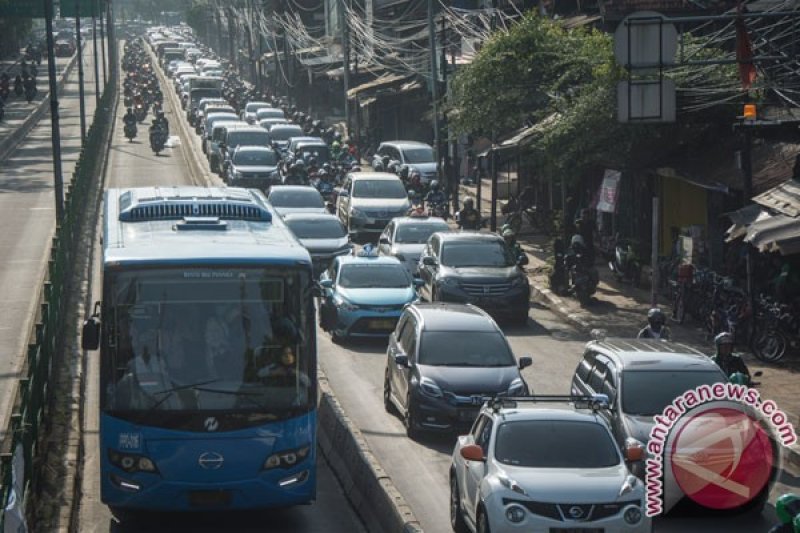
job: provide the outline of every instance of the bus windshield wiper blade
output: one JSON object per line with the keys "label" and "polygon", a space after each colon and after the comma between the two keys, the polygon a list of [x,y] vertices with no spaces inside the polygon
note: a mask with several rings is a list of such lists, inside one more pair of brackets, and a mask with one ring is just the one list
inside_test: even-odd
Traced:
{"label": "bus windshield wiper blade", "polygon": [[264,411],[268,411],[268,407],[264,404],[260,402],[253,398],[253,396],[258,396],[258,393],[241,391],[224,390],[218,389],[214,389],[199,387],[195,387],[194,390],[204,392],[224,394],[235,395],[235,396],[244,398],[250,401],[255,405]]}
{"label": "bus windshield wiper blade", "polygon": [[217,377],[216,379],[208,380],[188,385],[184,385],[173,387],[173,388],[155,392],[154,394],[163,394],[164,396],[148,409],[147,414],[149,414],[154,411],[164,403],[175,392],[188,389],[196,389],[199,387],[220,381]]}

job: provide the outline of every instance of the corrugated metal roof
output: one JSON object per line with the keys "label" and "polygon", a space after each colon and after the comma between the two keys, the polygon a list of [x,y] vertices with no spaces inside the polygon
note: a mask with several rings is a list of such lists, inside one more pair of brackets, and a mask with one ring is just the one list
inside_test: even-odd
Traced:
{"label": "corrugated metal roof", "polygon": [[800,216],[800,182],[791,179],[753,198],[753,202],[760,205],[791,217],[796,217]]}

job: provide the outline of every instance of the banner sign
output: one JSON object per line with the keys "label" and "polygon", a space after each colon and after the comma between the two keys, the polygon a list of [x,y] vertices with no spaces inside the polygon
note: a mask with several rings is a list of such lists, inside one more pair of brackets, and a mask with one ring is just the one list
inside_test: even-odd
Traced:
{"label": "banner sign", "polygon": [[605,172],[597,204],[597,211],[609,213],[615,213],[616,209],[619,183],[621,178],[621,173],[615,170],[607,169]]}

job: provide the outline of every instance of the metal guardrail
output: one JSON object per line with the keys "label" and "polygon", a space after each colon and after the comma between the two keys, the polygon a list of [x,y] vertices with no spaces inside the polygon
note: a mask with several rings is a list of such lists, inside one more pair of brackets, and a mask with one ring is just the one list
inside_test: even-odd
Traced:
{"label": "metal guardrail", "polygon": [[55,382],[53,371],[55,358],[63,355],[62,337],[65,320],[67,296],[66,291],[73,257],[77,251],[81,219],[84,215],[88,193],[95,178],[98,159],[102,157],[104,129],[112,118],[108,116],[113,108],[113,100],[116,96],[113,78],[108,80],[88,131],[86,139],[65,194],[64,219],[57,225],[50,252],[47,271],[43,283],[37,320],[30,336],[26,355],[17,384],[10,420],[7,427],[0,430],[0,530],[4,529],[10,512],[16,514],[15,519],[25,519],[24,513],[34,480],[39,448],[39,437],[45,411],[50,400],[51,384]]}

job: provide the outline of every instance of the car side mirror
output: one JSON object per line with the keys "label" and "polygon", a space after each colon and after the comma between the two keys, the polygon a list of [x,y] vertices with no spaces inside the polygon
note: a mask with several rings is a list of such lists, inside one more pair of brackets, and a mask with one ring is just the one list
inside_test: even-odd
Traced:
{"label": "car side mirror", "polygon": [[382,236],[379,239],[379,244],[384,245],[390,245],[390,241],[389,241],[388,237]]}
{"label": "car side mirror", "polygon": [[436,266],[437,262],[435,258],[431,256],[426,256],[422,258],[422,264],[426,266]]}
{"label": "car side mirror", "polygon": [[414,284],[416,288],[418,288],[422,287],[425,283],[421,278],[414,278]]}
{"label": "car side mirror", "polygon": [[530,366],[533,364],[533,359],[529,356],[523,356],[525,357],[520,357],[518,364],[519,369],[521,370]]}
{"label": "car side mirror", "polygon": [[341,197],[349,197],[349,191],[348,191],[345,189],[341,189],[338,194]]}
{"label": "car side mirror", "polygon": [[408,359],[407,355],[403,354],[395,354],[394,359],[395,363],[400,367],[408,367]]}
{"label": "car side mirror", "polygon": [[99,302],[96,302],[94,312],[84,323],[82,328],[81,345],[83,350],[97,350],[99,347],[101,330],[101,326],[99,316]]}
{"label": "car side mirror", "polygon": [[485,462],[485,457],[482,449],[480,446],[473,444],[461,447],[460,453],[463,458],[468,461]]}
{"label": "car side mirror", "polygon": [[329,289],[333,287],[333,281],[329,279],[323,279],[325,280],[320,280],[318,283],[319,287],[323,289]]}
{"label": "car side mirror", "polygon": [[529,259],[526,254],[523,254],[518,257],[517,261],[517,265],[522,266],[528,265],[529,263]]}

